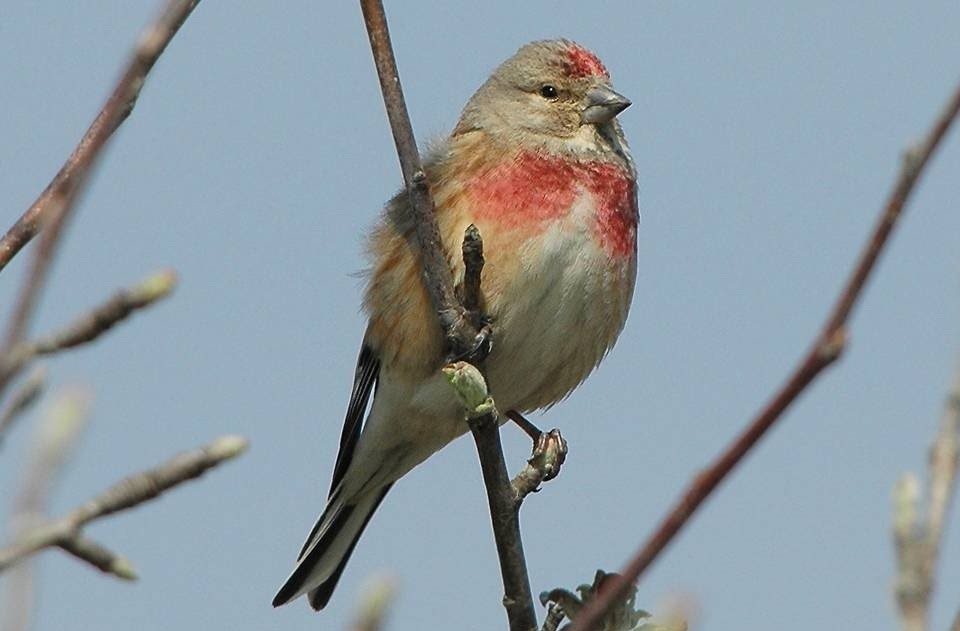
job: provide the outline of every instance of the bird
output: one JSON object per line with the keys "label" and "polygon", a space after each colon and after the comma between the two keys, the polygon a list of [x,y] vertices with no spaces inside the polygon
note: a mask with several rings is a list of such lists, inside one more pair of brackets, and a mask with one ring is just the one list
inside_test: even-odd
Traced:
{"label": "bird", "polygon": [[[605,64],[585,47],[565,38],[527,43],[496,69],[467,102],[451,134],[424,153],[423,167],[433,195],[443,254],[456,281],[462,281],[464,268],[459,249],[467,226],[475,225],[483,239],[486,262],[481,279],[481,310],[492,325],[494,342],[484,365],[489,389],[499,409],[523,413],[552,407],[581,384],[613,346],[624,326],[632,300],[637,268],[637,230],[639,219],[635,165],[617,117],[632,102],[614,90]],[[273,599],[275,608],[306,594],[312,609],[325,608],[363,531],[395,481],[468,430],[463,408],[442,374],[446,351],[444,334],[424,284],[408,194],[402,190],[388,202],[368,241],[369,267],[363,305],[369,321],[361,346],[326,505],[302,547],[295,568]]]}

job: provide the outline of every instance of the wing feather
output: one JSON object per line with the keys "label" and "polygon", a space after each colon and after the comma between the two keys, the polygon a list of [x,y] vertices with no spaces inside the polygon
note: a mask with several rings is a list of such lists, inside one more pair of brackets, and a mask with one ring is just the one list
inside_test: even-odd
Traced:
{"label": "wing feather", "polygon": [[329,495],[332,496],[335,490],[343,478],[348,468],[362,431],[368,402],[373,391],[379,375],[380,362],[374,350],[365,343],[359,352],[351,396],[347,410],[341,435],[339,450],[333,474]]}

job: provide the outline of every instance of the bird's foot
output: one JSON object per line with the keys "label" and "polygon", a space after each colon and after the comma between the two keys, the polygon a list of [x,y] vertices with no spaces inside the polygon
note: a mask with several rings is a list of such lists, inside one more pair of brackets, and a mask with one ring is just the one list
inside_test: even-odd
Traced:
{"label": "bird's foot", "polygon": [[557,476],[568,452],[567,442],[562,436],[559,429],[555,428],[547,432],[542,432],[534,444],[529,464],[544,473],[543,482],[551,480]]}
{"label": "bird's foot", "polygon": [[528,492],[537,490],[540,483],[551,480],[557,476],[568,452],[568,446],[559,429],[555,428],[547,432],[541,430],[517,411],[510,410],[505,413],[508,418],[520,427],[533,440],[532,454],[525,469],[514,481],[514,486],[521,498],[525,495],[522,491]]}
{"label": "bird's foot", "polygon": [[485,360],[492,350],[493,344],[493,333],[489,320],[481,315],[479,319],[481,323],[473,340],[472,346],[463,352],[448,358],[448,363],[454,363],[458,361],[465,361],[476,366],[480,364]]}

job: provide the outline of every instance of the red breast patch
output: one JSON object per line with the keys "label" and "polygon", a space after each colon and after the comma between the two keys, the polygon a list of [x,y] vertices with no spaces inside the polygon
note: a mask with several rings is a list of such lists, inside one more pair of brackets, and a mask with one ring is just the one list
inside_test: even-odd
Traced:
{"label": "red breast patch", "polygon": [[566,216],[571,210],[576,199],[585,190],[591,194],[596,205],[595,228],[599,240],[605,249],[614,254],[628,256],[635,250],[637,210],[634,184],[622,167],[602,162],[577,162],[523,152],[515,160],[503,163],[472,178],[467,186],[475,215],[479,219],[493,220],[508,228],[534,231],[543,230],[545,222]]}

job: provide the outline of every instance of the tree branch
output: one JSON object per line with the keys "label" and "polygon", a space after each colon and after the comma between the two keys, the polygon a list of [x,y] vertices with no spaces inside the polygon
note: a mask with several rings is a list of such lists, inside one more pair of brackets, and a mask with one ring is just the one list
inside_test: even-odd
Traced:
{"label": "tree branch", "polygon": [[[56,482],[75,447],[88,419],[90,395],[85,389],[67,388],[56,393],[51,404],[46,407],[39,422],[10,518],[10,531],[14,538],[26,537],[44,521],[48,503]],[[6,579],[6,588],[3,627],[6,631],[19,631],[28,629],[34,600],[34,568],[32,563],[23,563],[15,568]]]}
{"label": "tree branch", "polygon": [[469,426],[475,441],[487,494],[504,589],[503,604],[507,612],[511,631],[531,631],[538,627],[527,570],[519,524],[519,503],[507,473],[500,437],[498,420],[495,410],[469,420]]}
{"label": "tree branch", "polygon": [[[0,352],[0,362],[4,360],[22,339],[44,284],[62,233],[93,167],[108,139],[133,110],[147,75],[157,60],[199,0],[169,0],[160,15],[142,35],[125,70],[107,101],[76,149],[42,194],[0,241],[0,270],[42,228],[43,234],[11,316]],[[9,372],[0,376],[0,394],[9,382]]]}
{"label": "tree branch", "polygon": [[133,58],[108,99],[68,159],[42,193],[0,240],[0,271],[42,229],[45,221],[84,180],[107,140],[132,112],[147,74],[169,42],[200,0],[171,0],[152,26],[142,36]]}
{"label": "tree branch", "polygon": [[948,511],[954,494],[960,446],[960,367],[958,367],[953,384],[948,395],[940,427],[930,450],[928,468],[928,505],[925,519],[920,519],[918,513],[921,495],[921,482],[911,473],[902,476],[895,487],[894,538],[898,569],[895,593],[900,615],[901,627],[906,631],[922,631],[928,627],[930,604],[935,585],[936,569]]}
{"label": "tree branch", "polygon": [[[91,342],[136,311],[145,308],[166,297],[175,287],[177,279],[176,273],[171,270],[164,270],[153,274],[131,287],[119,290],[105,302],[82,315],[62,329],[31,341],[20,342],[6,356],[0,359],[0,383],[10,380],[33,359],[39,356],[51,354]],[[0,432],[4,425],[0,424]]]}
{"label": "tree branch", "polygon": [[913,189],[929,160],[960,110],[960,87],[958,87],[923,142],[906,153],[898,180],[881,213],[856,265],[821,331],[804,358],[787,381],[747,427],[720,455],[712,464],[695,478],[657,528],[622,571],[610,589],[591,602],[572,627],[571,631],[593,629],[604,612],[629,593],[629,589],[672,540],[703,502],[822,371],[839,358],[846,344],[846,323],[890,236]]}
{"label": "tree branch", "polygon": [[57,544],[64,551],[88,563],[103,572],[124,580],[131,581],[137,580],[138,576],[132,563],[125,557],[110,550],[101,544],[87,537],[81,533],[77,533],[70,537],[65,539]]}
{"label": "tree branch", "polygon": [[[135,506],[157,497],[167,490],[184,482],[198,477],[209,469],[241,454],[248,445],[247,440],[239,436],[223,436],[204,447],[179,455],[156,467],[133,475],[115,484],[99,495],[61,518],[32,528],[17,540],[0,550],[0,572],[26,557],[46,547],[58,546],[71,553],[78,549],[86,551],[90,549],[88,542],[77,539],[85,525],[94,520]],[[102,548],[94,553],[78,557],[87,561],[106,550]],[[102,568],[101,563],[94,563],[98,567]]]}
{"label": "tree branch", "polygon": [[428,181],[421,164],[402,90],[383,6],[381,0],[359,0],[362,10],[386,108],[415,222],[417,239],[419,245],[424,282],[447,339],[452,356],[463,356],[473,348],[477,332],[465,317],[464,308],[457,301],[449,267],[444,257]]}
{"label": "tree branch", "polygon": [[[362,10],[386,108],[415,222],[425,285],[447,340],[449,357],[463,357],[473,354],[479,345],[488,347],[489,338],[479,334],[465,307],[457,301],[450,269],[443,254],[428,182],[422,167],[403,95],[381,0],[359,0]],[[511,631],[535,631],[537,624],[519,530],[518,505],[506,470],[495,412],[478,416],[469,423],[477,446],[487,492],[505,591],[503,603],[507,611]],[[473,247],[465,245],[465,264],[475,268],[466,272],[465,290],[479,293],[479,269]],[[479,295],[464,296],[465,305],[479,306]],[[467,241],[472,240],[468,229]]]}

